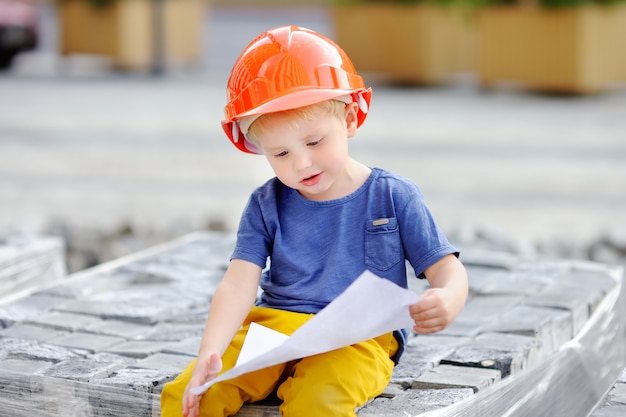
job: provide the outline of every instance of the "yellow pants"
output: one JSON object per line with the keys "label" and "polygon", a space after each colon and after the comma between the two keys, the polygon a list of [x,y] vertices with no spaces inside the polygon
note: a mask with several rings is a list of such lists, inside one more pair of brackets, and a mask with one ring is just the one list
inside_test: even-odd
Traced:
{"label": "yellow pants", "polygon": [[[329,417],[356,416],[355,409],[381,393],[389,382],[394,364],[391,359],[399,346],[391,332],[373,339],[325,353],[255,371],[211,386],[200,400],[200,417],[222,417],[235,415],[245,402],[261,401],[274,391],[281,401],[280,414],[286,417]],[[250,323],[254,322],[283,333],[289,335],[314,315],[260,307],[253,307],[240,331],[236,335],[223,356],[223,373],[234,366]],[[195,359],[175,380],[165,385],[161,397],[161,417],[182,417],[182,397],[195,365]]]}

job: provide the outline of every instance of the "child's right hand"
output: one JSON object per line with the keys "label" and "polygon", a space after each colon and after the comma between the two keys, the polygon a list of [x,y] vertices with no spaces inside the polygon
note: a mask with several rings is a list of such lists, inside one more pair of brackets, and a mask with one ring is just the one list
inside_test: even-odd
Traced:
{"label": "child's right hand", "polygon": [[199,357],[194,369],[193,373],[183,395],[183,415],[186,417],[199,417],[199,406],[201,395],[196,395],[190,392],[190,389],[204,384],[208,381],[216,377],[219,372],[222,368],[222,362],[219,353],[212,353],[207,358]]}

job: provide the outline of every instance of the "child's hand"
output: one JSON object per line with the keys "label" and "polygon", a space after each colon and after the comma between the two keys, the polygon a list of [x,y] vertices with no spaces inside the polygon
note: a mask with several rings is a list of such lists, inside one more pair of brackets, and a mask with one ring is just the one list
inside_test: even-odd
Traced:
{"label": "child's hand", "polygon": [[462,306],[458,307],[454,301],[458,298],[446,288],[433,288],[426,291],[421,295],[420,300],[409,308],[410,314],[415,322],[414,330],[418,333],[423,334],[431,334],[445,329],[457,316]]}
{"label": "child's hand", "polygon": [[204,384],[211,379],[215,378],[222,368],[222,361],[218,353],[213,353],[206,359],[199,357],[194,369],[193,373],[183,395],[183,415],[186,417],[199,417],[199,405],[201,396],[195,395],[189,391],[190,389]]}

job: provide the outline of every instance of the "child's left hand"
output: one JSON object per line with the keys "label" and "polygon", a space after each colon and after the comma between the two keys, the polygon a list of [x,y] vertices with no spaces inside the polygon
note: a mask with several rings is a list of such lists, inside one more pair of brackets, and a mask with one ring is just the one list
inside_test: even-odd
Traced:
{"label": "child's left hand", "polygon": [[467,272],[455,255],[451,254],[442,258],[424,271],[431,287],[422,294],[419,301],[409,308],[410,314],[415,323],[414,330],[421,334],[429,334],[441,331],[448,327],[461,311],[465,303],[468,293],[468,283]]}
{"label": "child's left hand", "polygon": [[414,331],[420,334],[431,334],[445,329],[456,317],[459,312],[459,308],[455,302],[456,297],[451,291],[445,288],[433,288],[426,291],[421,295],[420,300],[409,308],[410,314],[415,322]]}

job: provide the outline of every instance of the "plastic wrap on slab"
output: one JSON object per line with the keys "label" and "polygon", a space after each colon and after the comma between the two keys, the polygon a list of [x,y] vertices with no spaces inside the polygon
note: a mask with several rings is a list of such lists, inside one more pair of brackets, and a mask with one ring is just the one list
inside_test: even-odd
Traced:
{"label": "plastic wrap on slab", "polygon": [[158,394],[130,389],[126,386],[110,386],[78,381],[4,371],[0,369],[0,415],[4,417],[22,417],[26,416],[49,417],[113,417],[122,416],[149,417],[160,415]]}
{"label": "plastic wrap on slab", "polygon": [[578,335],[565,345],[551,357],[536,366],[498,383],[493,386],[451,406],[419,415],[430,417],[483,417],[487,416],[510,417],[564,416],[571,417],[581,417],[590,415],[601,402],[620,375],[626,364],[626,293],[621,269],[615,269],[612,275],[618,283],[605,297]]}

